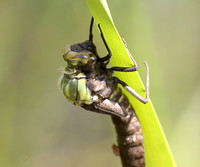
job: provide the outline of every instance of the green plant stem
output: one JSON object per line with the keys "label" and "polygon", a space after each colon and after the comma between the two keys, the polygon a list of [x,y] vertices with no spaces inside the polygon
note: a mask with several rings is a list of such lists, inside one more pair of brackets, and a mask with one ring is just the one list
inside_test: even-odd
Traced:
{"label": "green plant stem", "polygon": [[[133,106],[137,115],[137,116],[140,121],[142,128],[144,138],[145,156],[146,166],[151,167],[174,167],[176,166],[171,152],[159,121],[153,106],[150,100],[147,104],[143,104],[133,97],[126,91],[123,92],[128,96],[129,100]],[[87,0],[88,5],[96,24],[100,24],[106,41],[112,53],[111,62],[113,66],[117,66],[122,67],[132,66],[132,63],[125,47],[114,25],[109,9],[107,5],[106,0]],[[118,78],[119,78],[125,82],[137,92],[145,98],[145,94],[144,87],[140,78],[137,72],[131,73],[123,73],[117,72],[116,74]]]}

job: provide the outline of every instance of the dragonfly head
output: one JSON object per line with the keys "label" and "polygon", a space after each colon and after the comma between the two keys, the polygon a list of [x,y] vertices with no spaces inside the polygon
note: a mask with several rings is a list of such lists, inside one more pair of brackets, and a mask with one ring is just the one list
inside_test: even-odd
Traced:
{"label": "dragonfly head", "polygon": [[71,45],[67,45],[63,50],[63,57],[66,62],[68,67],[76,68],[80,68],[84,66],[94,66],[97,60],[97,55],[96,48],[92,41],[89,40],[85,41],[86,42]]}

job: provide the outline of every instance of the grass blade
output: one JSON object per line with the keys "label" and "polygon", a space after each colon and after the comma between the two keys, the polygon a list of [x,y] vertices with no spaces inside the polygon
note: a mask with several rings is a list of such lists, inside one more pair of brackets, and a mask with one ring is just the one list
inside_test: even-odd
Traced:
{"label": "grass blade", "polygon": [[[150,100],[147,104],[143,104],[133,97],[126,91],[123,92],[127,95],[135,110],[142,127],[144,138],[145,153],[146,165],[148,167],[174,167],[176,166],[165,136],[159,121],[152,104]],[[87,0],[88,5],[93,16],[96,24],[100,24],[105,38],[108,45],[112,53],[111,62],[113,66],[117,66],[122,67],[132,66],[132,63],[122,41],[120,36],[117,31],[114,25],[106,0]],[[116,72],[117,77],[118,77],[125,82],[134,89],[141,95],[145,97],[146,94],[141,80],[137,72],[129,73]]]}

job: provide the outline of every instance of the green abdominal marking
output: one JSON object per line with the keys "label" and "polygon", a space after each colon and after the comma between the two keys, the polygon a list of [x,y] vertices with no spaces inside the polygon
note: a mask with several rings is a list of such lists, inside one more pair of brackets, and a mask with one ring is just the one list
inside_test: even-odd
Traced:
{"label": "green abdominal marking", "polygon": [[62,81],[63,85],[60,86],[63,88],[63,92],[67,99],[72,102],[76,101],[77,97],[77,79],[70,79],[63,77]]}
{"label": "green abdominal marking", "polygon": [[[64,75],[61,81],[61,89],[66,98],[71,102],[77,105],[88,104],[92,103],[91,102],[91,94],[90,90],[86,87],[86,79],[84,78],[77,78],[79,77],[70,78]],[[80,74],[76,76],[82,76],[82,74]]]}
{"label": "green abdominal marking", "polygon": [[91,102],[91,94],[90,90],[86,87],[86,79],[79,79],[78,82],[78,86],[79,100],[84,103],[86,104],[90,104]]}

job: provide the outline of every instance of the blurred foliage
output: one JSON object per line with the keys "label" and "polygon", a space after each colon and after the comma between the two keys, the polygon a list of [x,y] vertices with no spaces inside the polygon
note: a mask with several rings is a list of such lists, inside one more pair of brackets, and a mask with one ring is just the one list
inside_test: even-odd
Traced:
{"label": "blurred foliage", "polygon": [[[59,91],[57,81],[61,72],[60,67],[66,66],[61,55],[61,50],[66,44],[80,42],[88,38],[88,29],[91,16],[85,1],[61,1],[50,0],[46,1],[25,1],[1,0],[0,5],[0,112],[0,166],[7,167],[38,167],[71,166],[75,167],[94,166],[99,167],[108,164],[119,167],[120,165],[118,157],[113,156],[111,146],[116,139],[113,126],[110,117],[85,111],[70,104]],[[200,1],[179,0],[169,1],[160,0],[148,1],[118,0],[112,1],[108,2],[113,19],[121,36],[125,38],[129,48],[138,64],[140,76],[145,76],[145,69],[141,63],[145,59],[150,65],[150,96],[165,132],[178,166],[184,167],[189,166],[198,166],[200,150],[199,140],[200,136],[199,126],[200,92],[199,61],[200,49],[199,45],[200,41]],[[105,55],[106,51],[95,28],[95,42],[101,55]]]}

